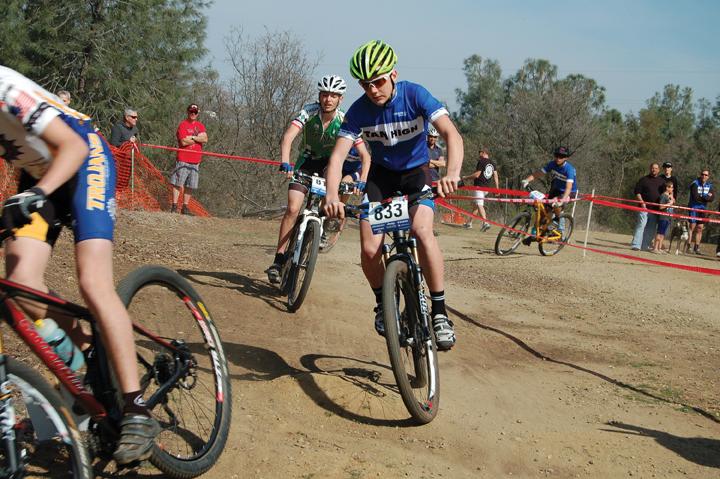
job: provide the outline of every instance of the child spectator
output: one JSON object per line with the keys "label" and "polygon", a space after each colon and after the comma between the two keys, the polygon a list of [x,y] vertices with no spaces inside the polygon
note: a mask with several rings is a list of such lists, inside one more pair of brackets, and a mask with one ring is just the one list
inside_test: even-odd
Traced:
{"label": "child spectator", "polygon": [[[671,217],[662,216],[658,216],[658,223],[654,246],[651,252],[657,254],[667,254],[667,252],[663,250],[663,243],[665,235],[672,221]],[[659,210],[672,214],[674,209],[671,206],[675,203],[674,194],[674,182],[668,179],[665,184],[665,190],[660,197],[659,204],[660,202]]]}

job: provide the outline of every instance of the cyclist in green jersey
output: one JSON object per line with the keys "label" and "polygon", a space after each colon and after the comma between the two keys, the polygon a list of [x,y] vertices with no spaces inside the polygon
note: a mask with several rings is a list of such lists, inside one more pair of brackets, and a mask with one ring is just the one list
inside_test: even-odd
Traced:
{"label": "cyclist in green jersey", "polygon": [[[344,112],[339,108],[347,86],[345,81],[337,75],[326,75],[318,83],[318,101],[304,106],[286,130],[281,140],[281,171],[285,172],[289,180],[293,175],[293,167],[290,163],[290,154],[293,142],[298,135],[302,133],[300,151],[294,167],[307,174],[323,176],[338,133],[344,118]],[[272,265],[266,270],[270,282],[276,284],[280,282],[280,271],[290,234],[301,209],[307,190],[305,186],[294,181],[289,184],[287,208],[281,221],[276,252]],[[363,159],[369,159],[369,152],[360,138],[354,144]],[[364,165],[370,161],[363,161]]]}

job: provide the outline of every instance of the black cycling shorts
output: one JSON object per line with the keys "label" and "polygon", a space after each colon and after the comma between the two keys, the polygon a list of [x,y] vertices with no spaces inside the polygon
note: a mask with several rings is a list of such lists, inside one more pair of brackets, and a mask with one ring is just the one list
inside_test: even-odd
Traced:
{"label": "black cycling shorts", "polygon": [[[429,189],[431,183],[429,169],[427,165],[423,165],[409,170],[401,171],[395,171],[372,162],[369,172],[366,185],[366,193],[364,201],[378,202],[391,197],[401,195],[407,195],[420,192]],[[434,203],[427,202],[423,201],[422,203],[434,208]]]}

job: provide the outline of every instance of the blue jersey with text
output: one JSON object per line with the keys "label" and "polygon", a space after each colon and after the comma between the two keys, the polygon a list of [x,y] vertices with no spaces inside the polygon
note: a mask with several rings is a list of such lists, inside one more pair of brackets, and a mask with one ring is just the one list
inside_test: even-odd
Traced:
{"label": "blue jersey with text", "polygon": [[429,160],[427,146],[427,124],[448,113],[447,109],[422,86],[411,82],[402,81],[397,83],[394,97],[383,106],[377,106],[365,95],[355,101],[347,112],[338,137],[344,137],[355,141],[362,135],[369,145],[371,152],[372,162],[394,171],[404,171],[427,164]]}
{"label": "blue jersey with text", "polygon": [[551,160],[546,166],[541,169],[542,173],[548,174],[551,180],[551,189],[564,193],[565,191],[567,181],[572,181],[572,186],[571,193],[577,192],[576,171],[574,167],[569,162],[565,161],[562,165],[558,165],[555,160]]}

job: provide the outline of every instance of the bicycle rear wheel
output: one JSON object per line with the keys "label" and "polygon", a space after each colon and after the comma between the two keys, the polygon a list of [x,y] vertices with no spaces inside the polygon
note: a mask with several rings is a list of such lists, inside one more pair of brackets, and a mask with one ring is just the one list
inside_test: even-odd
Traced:
{"label": "bicycle rear wheel", "polygon": [[504,228],[499,231],[494,247],[496,255],[507,255],[515,251],[526,236],[520,232],[526,233],[530,230],[531,216],[530,212],[522,212],[511,219],[509,225],[513,230]]}
{"label": "bicycle rear wheel", "polygon": [[320,239],[320,226],[318,222],[312,220],[307,222],[306,228],[304,234],[298,264],[292,266],[292,270],[289,272],[288,297],[287,305],[290,312],[294,312],[298,310],[302,304],[307,294],[312,278],[319,251]]}
{"label": "bicycle rear wheel", "polygon": [[559,217],[559,225],[561,234],[560,238],[560,242],[550,241],[542,241],[538,243],[539,250],[542,255],[547,256],[555,255],[564,247],[564,243],[567,243],[573,233],[574,223],[572,216],[567,213],[562,213]]}
{"label": "bicycle rear wheel", "polygon": [[[118,285],[118,292],[136,323],[135,335],[141,386],[144,397],[163,430],[157,438],[149,461],[169,478],[188,478],[198,476],[212,468],[224,449],[230,428],[232,399],[227,363],[220,337],[200,296],[185,279],[175,272],[158,266],[146,266],[132,272]],[[174,345],[177,351],[164,346],[158,339]],[[163,392],[161,385],[170,383],[170,387]],[[170,381],[177,372],[180,376],[176,381]],[[140,334],[141,327],[150,334]]]}
{"label": "bicycle rear wheel", "polygon": [[437,415],[440,397],[438,361],[434,335],[422,321],[417,290],[407,263],[400,260],[389,262],[386,270],[383,283],[383,305],[386,342],[392,368],[403,402],[413,418],[420,424],[429,423]]}
{"label": "bicycle rear wheel", "polygon": [[[58,394],[37,371],[11,357],[7,357],[6,368],[9,406],[14,410],[5,412],[4,417],[12,419],[12,431],[15,436],[14,446],[17,452],[16,456],[25,455],[23,474],[15,477],[39,477],[88,479],[93,478],[92,461],[66,403],[62,400]],[[7,441],[0,448],[0,476],[9,478]]]}

